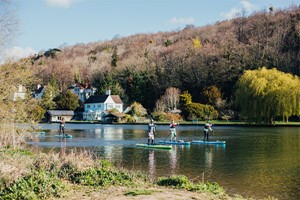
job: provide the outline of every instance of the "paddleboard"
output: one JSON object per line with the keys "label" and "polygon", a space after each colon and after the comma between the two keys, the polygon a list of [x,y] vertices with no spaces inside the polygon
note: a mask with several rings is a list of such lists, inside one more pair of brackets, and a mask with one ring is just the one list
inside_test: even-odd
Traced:
{"label": "paddleboard", "polygon": [[198,140],[194,140],[190,143],[195,144],[214,144],[218,145],[219,144],[223,144],[223,145],[227,143],[224,141],[217,141],[219,140],[215,141],[208,141]]}
{"label": "paddleboard", "polygon": [[180,141],[174,141],[176,142],[172,141],[159,141],[160,144],[164,144],[179,145],[190,145],[190,142]]}
{"label": "paddleboard", "polygon": [[32,132],[32,134],[41,135],[45,135],[47,133],[43,132]]}
{"label": "paddleboard", "polygon": [[60,134],[62,135],[55,135],[55,137],[62,138],[72,138],[72,135],[68,134],[66,135]]}
{"label": "paddleboard", "polygon": [[172,149],[172,146],[170,145],[163,145],[155,144],[151,145],[145,144],[136,144],[136,146],[145,148],[149,148],[162,149],[169,149],[167,150]]}

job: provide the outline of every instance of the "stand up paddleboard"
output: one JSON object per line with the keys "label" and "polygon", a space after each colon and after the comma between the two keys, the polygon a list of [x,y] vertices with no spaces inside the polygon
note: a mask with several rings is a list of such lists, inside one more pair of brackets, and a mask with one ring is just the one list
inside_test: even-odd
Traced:
{"label": "stand up paddleboard", "polygon": [[219,140],[215,141],[208,141],[198,140],[194,140],[190,143],[195,144],[210,144],[221,145],[222,144],[223,145],[227,143],[224,141],[217,141]]}
{"label": "stand up paddleboard", "polygon": [[164,144],[175,145],[190,145],[191,143],[190,142],[180,141],[159,141],[160,144]]}
{"label": "stand up paddleboard", "polygon": [[60,138],[72,138],[73,136],[69,134],[66,135],[62,134],[60,135],[55,135],[55,137]]}
{"label": "stand up paddleboard", "polygon": [[165,149],[169,150],[173,148],[172,147],[171,145],[163,145],[155,144],[151,145],[150,143],[150,145],[146,144],[136,144],[136,146],[146,148],[150,148],[161,149]]}

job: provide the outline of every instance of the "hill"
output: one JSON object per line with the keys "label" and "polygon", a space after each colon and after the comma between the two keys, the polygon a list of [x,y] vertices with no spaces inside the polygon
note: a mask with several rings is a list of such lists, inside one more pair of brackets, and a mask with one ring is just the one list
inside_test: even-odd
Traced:
{"label": "hill", "polygon": [[256,12],[249,16],[240,15],[234,19],[220,22],[202,27],[187,26],[183,30],[150,34],[138,34],[127,37],[122,37],[107,41],[102,41],[86,44],[80,44],[52,49],[33,58],[33,65],[37,75],[45,86],[52,79],[56,80],[61,90],[65,89],[73,82],[75,77],[82,82],[87,79],[97,88],[100,94],[109,87],[114,94],[119,94],[126,104],[136,101],[140,103],[149,110],[153,109],[156,102],[168,87],[176,87],[182,91],[189,91],[195,102],[208,103],[202,94],[203,90],[210,86],[216,86],[222,93],[223,98],[229,102],[232,97],[235,83],[244,70],[262,68],[260,67],[273,68],[299,76],[300,72],[300,7],[294,6],[284,10],[272,10]]}

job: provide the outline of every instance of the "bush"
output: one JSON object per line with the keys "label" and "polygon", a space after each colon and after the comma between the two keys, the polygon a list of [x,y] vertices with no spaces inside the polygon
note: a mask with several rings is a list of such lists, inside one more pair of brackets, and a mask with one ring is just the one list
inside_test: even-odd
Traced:
{"label": "bush", "polygon": [[86,170],[82,172],[78,172],[73,174],[70,176],[70,180],[74,183],[79,184],[90,186],[101,186],[120,185],[127,185],[127,184],[132,182],[132,179],[127,173],[123,172],[119,172],[115,170],[111,170],[104,168],[98,168],[94,167]]}
{"label": "bush", "polygon": [[124,122],[129,123],[135,123],[136,122],[135,118],[130,115],[126,114],[124,118]]}
{"label": "bush", "polygon": [[164,112],[154,112],[153,111],[152,116],[155,121],[161,121],[161,122],[166,120],[167,114]]}
{"label": "bush", "polygon": [[189,185],[191,184],[187,177],[185,176],[172,176],[169,178],[163,177],[159,178],[157,184],[160,186],[166,186],[170,187],[171,186],[179,189],[180,188],[185,188]]}
{"label": "bush", "polygon": [[201,120],[203,120],[214,119],[218,117],[218,113],[212,106],[208,105],[206,105],[198,103],[191,103],[187,105],[186,109],[189,114],[188,120],[191,120],[196,117],[197,118]]}
{"label": "bush", "polygon": [[13,183],[6,185],[4,181],[1,181],[0,199],[10,199],[14,200],[33,199],[45,199],[51,197],[60,197],[60,196],[65,188],[60,179],[55,175],[45,171],[41,170],[42,171],[34,171],[30,174],[20,179]]}
{"label": "bush", "polygon": [[168,113],[167,112],[166,118],[167,120],[172,121],[172,120],[177,121],[182,121],[182,118],[180,114]]}
{"label": "bush", "polygon": [[189,191],[198,192],[210,192],[214,194],[221,194],[225,192],[225,190],[216,183],[210,183],[210,182],[194,184],[188,180],[189,179],[185,176],[172,176],[168,178],[164,177],[159,178],[157,182],[157,185],[161,186],[165,186],[172,187],[179,189],[185,189]]}

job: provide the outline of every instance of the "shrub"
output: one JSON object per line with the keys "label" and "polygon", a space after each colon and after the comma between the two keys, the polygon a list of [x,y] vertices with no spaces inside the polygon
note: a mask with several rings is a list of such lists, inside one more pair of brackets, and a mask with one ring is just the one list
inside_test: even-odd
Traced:
{"label": "shrub", "polygon": [[154,112],[153,111],[152,116],[155,121],[165,121],[167,116],[168,115],[164,112]]}
{"label": "shrub", "polygon": [[157,182],[157,185],[161,186],[165,186],[172,187],[179,189],[185,189],[189,191],[200,192],[210,192],[214,194],[221,194],[225,192],[225,190],[216,183],[210,183],[210,182],[194,184],[188,180],[189,179],[185,176],[172,176],[168,178],[164,177],[159,178]]}
{"label": "shrub", "polygon": [[157,184],[160,186],[171,186],[177,188],[185,188],[190,184],[191,184],[187,177],[185,176],[172,176],[168,178],[164,177],[159,178]]}
{"label": "shrub", "polygon": [[48,172],[42,170],[40,171],[33,171],[31,174],[19,179],[15,182],[8,185],[5,184],[5,182],[1,181],[0,199],[11,199],[15,200],[22,199],[43,199],[51,197],[60,197],[65,187],[59,179],[54,175]]}
{"label": "shrub", "polygon": [[132,182],[132,179],[127,173],[123,172],[119,172],[115,170],[112,169],[100,168],[93,167],[88,169],[84,171],[75,173],[70,176],[70,180],[74,183],[90,186],[104,186],[117,185],[126,185],[131,182]]}
{"label": "shrub", "polygon": [[130,115],[126,114],[124,118],[124,122],[129,123],[135,123],[136,121],[134,117]]}
{"label": "shrub", "polygon": [[177,121],[181,121],[182,119],[181,115],[180,114],[168,113],[167,112],[166,119],[170,121],[174,120]]}

